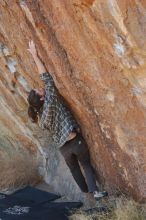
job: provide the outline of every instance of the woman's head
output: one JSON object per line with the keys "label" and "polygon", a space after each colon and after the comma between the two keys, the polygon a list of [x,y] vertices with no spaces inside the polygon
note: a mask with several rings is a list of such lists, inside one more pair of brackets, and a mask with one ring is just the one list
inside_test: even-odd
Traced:
{"label": "woman's head", "polygon": [[44,97],[43,90],[39,91],[41,90],[34,90],[34,89],[30,91],[28,96],[27,100],[29,104],[28,111],[28,116],[31,118],[32,122],[37,123],[38,119],[38,113],[43,105],[44,103]]}

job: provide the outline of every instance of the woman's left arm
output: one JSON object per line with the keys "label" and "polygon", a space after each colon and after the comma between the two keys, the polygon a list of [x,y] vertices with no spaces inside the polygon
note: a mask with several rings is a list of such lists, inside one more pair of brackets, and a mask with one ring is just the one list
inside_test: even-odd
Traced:
{"label": "woman's left arm", "polygon": [[28,50],[31,54],[37,66],[38,71],[40,75],[40,79],[44,82],[46,93],[50,94],[54,94],[56,87],[54,83],[53,77],[50,74],[46,69],[45,66],[39,57],[37,53],[37,51],[35,45],[33,41],[30,41],[29,44],[29,48]]}
{"label": "woman's left arm", "polygon": [[27,49],[31,54],[36,64],[38,71],[39,75],[40,74],[47,72],[47,71],[43,63],[39,57],[37,53],[37,52],[34,42],[31,40],[29,43],[29,48]]}

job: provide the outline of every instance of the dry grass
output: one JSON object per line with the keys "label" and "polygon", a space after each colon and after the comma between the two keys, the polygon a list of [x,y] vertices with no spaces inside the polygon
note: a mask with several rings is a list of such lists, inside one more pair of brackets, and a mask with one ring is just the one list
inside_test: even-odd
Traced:
{"label": "dry grass", "polygon": [[18,149],[16,150],[13,149],[13,152],[0,151],[0,191],[14,190],[15,189],[23,186],[29,184],[33,184],[39,181],[40,179],[40,177],[38,173],[38,168],[39,162],[27,151],[23,149],[18,151]]}
{"label": "dry grass", "polygon": [[115,218],[113,219],[120,220],[142,220],[146,219],[146,215],[145,210],[146,206],[145,205],[141,205],[132,200],[129,200],[125,198],[123,199],[124,198],[120,199],[119,199],[117,203],[117,208],[115,209],[113,214]]}
{"label": "dry grass", "polygon": [[80,211],[73,214],[70,218],[70,220],[146,220],[146,205],[141,205],[132,200],[129,200],[123,197],[121,197],[115,201],[116,203],[116,204],[115,208],[112,208],[110,213],[106,214],[99,213],[89,214],[84,211]]}

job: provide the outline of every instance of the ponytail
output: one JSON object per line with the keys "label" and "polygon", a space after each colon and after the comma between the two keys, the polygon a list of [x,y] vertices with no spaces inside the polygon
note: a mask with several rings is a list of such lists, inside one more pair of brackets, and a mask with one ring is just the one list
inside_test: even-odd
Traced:
{"label": "ponytail", "polygon": [[33,123],[37,123],[38,121],[38,115],[37,111],[32,107],[34,106],[29,106],[28,109],[28,115],[31,120]]}
{"label": "ponytail", "polygon": [[40,110],[44,103],[44,101],[42,100],[40,100],[40,96],[37,94],[36,93],[34,90],[31,90],[28,96],[27,100],[29,104],[28,111],[28,115],[32,121],[33,123],[37,123],[38,122],[38,118]]}

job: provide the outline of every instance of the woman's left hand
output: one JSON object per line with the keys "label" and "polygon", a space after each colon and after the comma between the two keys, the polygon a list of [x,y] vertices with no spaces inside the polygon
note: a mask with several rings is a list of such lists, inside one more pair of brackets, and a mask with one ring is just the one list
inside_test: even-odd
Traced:
{"label": "woman's left hand", "polygon": [[35,44],[32,39],[30,42],[29,40],[29,48],[27,50],[30,52],[33,57],[36,56],[37,56],[37,52]]}

